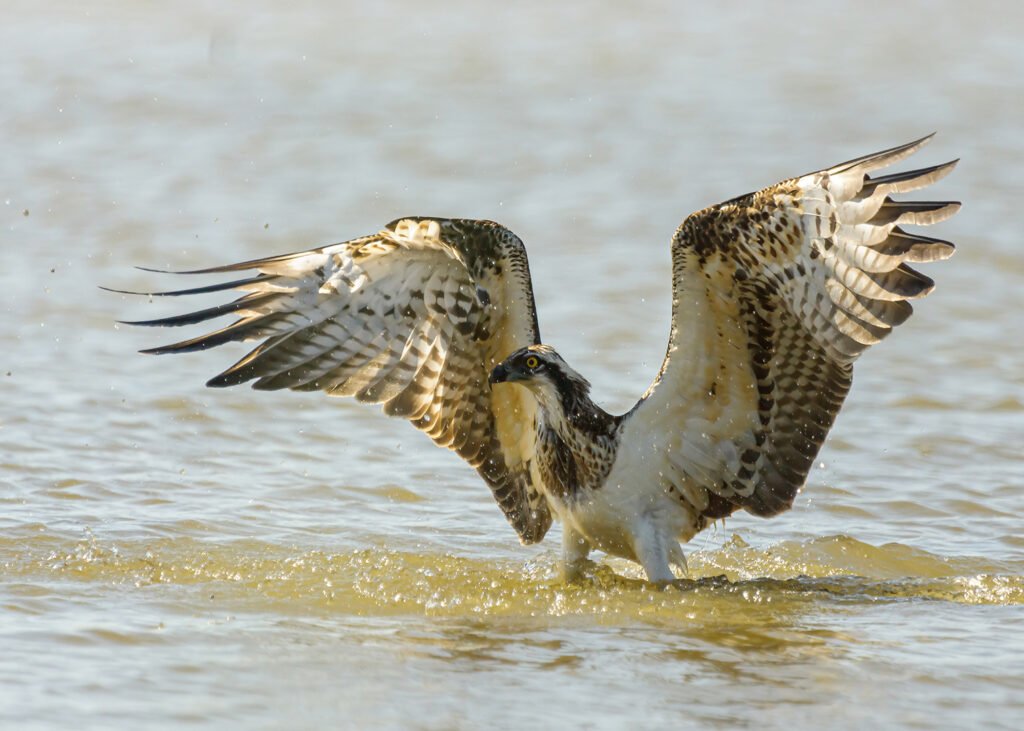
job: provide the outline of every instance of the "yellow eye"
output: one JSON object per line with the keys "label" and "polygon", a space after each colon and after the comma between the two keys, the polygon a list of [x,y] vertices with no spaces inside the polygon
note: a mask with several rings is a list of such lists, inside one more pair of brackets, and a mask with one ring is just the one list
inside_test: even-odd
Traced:
{"label": "yellow eye", "polygon": [[531,356],[526,359],[525,363],[528,368],[533,369],[537,368],[539,364],[539,360],[536,356]]}

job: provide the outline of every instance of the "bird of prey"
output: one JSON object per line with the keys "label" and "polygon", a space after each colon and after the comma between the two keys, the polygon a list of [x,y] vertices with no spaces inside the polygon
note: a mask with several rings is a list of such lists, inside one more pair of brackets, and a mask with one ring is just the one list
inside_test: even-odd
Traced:
{"label": "bird of prey", "polygon": [[669,583],[686,564],[681,545],[710,523],[741,509],[758,516],[772,516],[791,507],[850,387],[853,361],[911,315],[911,299],[930,293],[934,282],[908,265],[951,257],[954,245],[903,230],[905,224],[934,224],[957,212],[957,202],[900,202],[890,196],[928,186],[949,173],[957,162],[871,178],[868,174],[908,156],[930,137],[788,180],[691,214],[672,236],[672,316],[666,357],[653,383],[629,412],[612,416],[591,400],[589,382],[540,339],[526,249],[516,234],[492,221],[422,217],[398,218],[376,234],[310,250],[183,273],[255,272],[223,283],[155,294],[175,296],[234,290],[243,294],[229,303],[178,316],[130,324],[180,327],[234,314],[234,322],[207,334],[142,352],[192,352],[235,341],[259,342],[253,350],[206,385],[220,388],[252,381],[255,389],[317,390],[381,405],[386,414],[403,418],[475,467],[524,545],[541,541],[556,516],[562,524],[565,575],[576,576],[592,548],[640,563],[650,582]]}

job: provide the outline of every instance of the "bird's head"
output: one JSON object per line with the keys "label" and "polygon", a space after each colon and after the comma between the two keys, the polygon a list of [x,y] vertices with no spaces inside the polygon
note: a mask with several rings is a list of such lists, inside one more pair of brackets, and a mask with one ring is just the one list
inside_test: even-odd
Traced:
{"label": "bird's head", "polygon": [[551,409],[560,407],[566,411],[571,411],[570,405],[588,398],[590,383],[569,366],[554,349],[546,345],[530,345],[514,352],[492,370],[489,377],[490,384],[517,383],[533,391],[541,405]]}

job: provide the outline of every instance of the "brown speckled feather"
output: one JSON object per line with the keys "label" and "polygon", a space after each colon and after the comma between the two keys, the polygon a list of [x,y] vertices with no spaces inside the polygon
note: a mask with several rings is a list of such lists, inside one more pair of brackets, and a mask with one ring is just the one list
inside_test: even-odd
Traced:
{"label": "brown speckled feather", "polygon": [[531,474],[530,462],[534,455],[536,402],[524,391],[506,388],[493,393],[486,376],[499,361],[517,348],[540,342],[526,252],[520,240],[507,229],[488,221],[409,218],[396,220],[378,234],[312,250],[204,270],[198,273],[258,270],[255,277],[166,294],[193,294],[232,288],[246,293],[230,304],[185,315],[133,324],[173,326],[197,323],[228,313],[239,318],[218,331],[145,352],[164,353],[204,349],[232,341],[262,341],[255,349],[207,384],[218,388],[253,381],[256,389],[319,390],[381,405],[387,414],[407,418],[439,445],[455,451],[479,471],[523,543],[539,542],[551,524],[551,514]]}
{"label": "brown speckled feather", "polygon": [[888,197],[938,181],[955,163],[871,179],[867,174],[909,155],[925,143],[926,139],[787,181],[696,213],[685,219],[673,238],[673,319],[668,352],[658,378],[628,417],[623,446],[642,444],[653,450],[652,465],[671,492],[682,495],[707,519],[722,517],[741,507],[765,517],[789,508],[802,485],[849,389],[854,359],[912,314],[908,300],[928,294],[933,282],[909,267],[907,263],[943,259],[954,253],[952,244],[904,232],[902,224],[931,224],[956,212],[958,203],[900,203]]}

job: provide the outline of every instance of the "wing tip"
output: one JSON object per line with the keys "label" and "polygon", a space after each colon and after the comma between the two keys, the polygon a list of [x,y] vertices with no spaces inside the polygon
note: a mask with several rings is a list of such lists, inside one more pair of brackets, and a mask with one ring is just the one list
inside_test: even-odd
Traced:
{"label": "wing tip", "polygon": [[244,383],[244,380],[232,379],[226,377],[226,374],[222,373],[207,380],[204,385],[209,388],[226,388]]}
{"label": "wing tip", "polygon": [[933,138],[937,135],[937,129],[917,139],[903,145],[898,146],[892,150],[906,150],[913,152],[930,143]]}
{"label": "wing tip", "polygon": [[938,132],[934,131],[926,135],[910,142],[849,160],[833,166],[827,170],[830,174],[837,175],[850,172],[859,169],[864,173],[890,165],[911,155],[930,142]]}
{"label": "wing tip", "polygon": [[[109,292],[137,296],[160,297],[176,297],[189,295],[213,293],[235,289],[253,292],[257,286],[276,279],[278,275],[266,274],[258,274],[256,276],[205,285],[186,289],[144,292],[118,289],[97,285],[101,289]],[[191,273],[189,272],[171,272],[175,273]]]}
{"label": "wing tip", "polygon": [[236,264],[232,264],[192,270],[177,270],[163,269],[141,266],[133,267],[138,270],[153,273],[179,275],[208,274],[211,273],[220,273],[255,267],[245,267],[244,264],[248,264],[251,262],[243,262]]}
{"label": "wing tip", "polygon": [[135,291],[118,289],[109,287],[102,285],[96,285],[98,289],[108,292],[112,293],[129,295],[140,296],[145,296],[151,293],[139,292]]}

